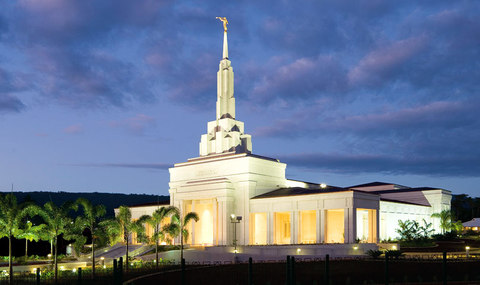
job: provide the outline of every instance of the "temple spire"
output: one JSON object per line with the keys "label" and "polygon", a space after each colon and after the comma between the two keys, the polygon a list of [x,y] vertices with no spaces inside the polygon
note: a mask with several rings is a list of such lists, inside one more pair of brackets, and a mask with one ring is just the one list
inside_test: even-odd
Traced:
{"label": "temple spire", "polygon": [[222,59],[228,59],[228,48],[227,35],[227,31],[224,31],[223,49],[223,55]]}
{"label": "temple spire", "polygon": [[227,26],[228,20],[224,17],[216,17],[223,22],[224,31],[223,50],[223,54],[219,64],[219,68],[217,74],[217,91],[216,114],[216,120],[208,123],[207,128],[207,134],[202,135],[199,147],[201,156],[230,152],[241,153],[251,153],[252,147],[251,136],[244,133],[244,123],[236,120],[235,111],[234,84],[234,75],[233,68],[228,57]]}

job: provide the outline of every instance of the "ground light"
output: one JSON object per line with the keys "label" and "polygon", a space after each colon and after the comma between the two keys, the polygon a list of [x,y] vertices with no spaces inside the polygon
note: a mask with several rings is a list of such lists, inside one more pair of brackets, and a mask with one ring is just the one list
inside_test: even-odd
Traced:
{"label": "ground light", "polygon": [[358,250],[358,246],[354,246],[353,248],[354,250]]}
{"label": "ground light", "polygon": [[465,248],[466,252],[466,256],[468,259],[469,256],[470,246],[466,246]]}
{"label": "ground light", "polygon": [[395,245],[393,245],[392,248],[392,250],[397,250],[397,246]]}
{"label": "ground light", "polygon": [[297,254],[300,254],[301,250],[301,248],[297,248],[296,252],[297,250]]}
{"label": "ground light", "polygon": [[73,273],[77,273],[75,272],[77,271],[76,268],[73,268],[72,271]]}

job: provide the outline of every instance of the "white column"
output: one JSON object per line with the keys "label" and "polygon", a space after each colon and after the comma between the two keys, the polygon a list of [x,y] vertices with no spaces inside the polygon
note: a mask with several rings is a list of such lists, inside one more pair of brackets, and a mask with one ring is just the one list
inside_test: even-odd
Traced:
{"label": "white column", "polygon": [[221,245],[226,245],[225,238],[226,240],[226,231],[224,218],[226,214],[225,211],[225,200],[222,198],[218,198],[218,213],[217,217],[218,235],[218,244]]}
{"label": "white column", "polygon": [[356,209],[354,208],[345,208],[344,211],[344,223],[345,228],[344,233],[345,238],[344,239],[344,243],[354,243],[356,238]]}
{"label": "white column", "polygon": [[274,243],[274,219],[273,217],[274,213],[270,212],[267,212],[267,244],[271,244],[270,245]]}
{"label": "white column", "polygon": [[218,222],[217,220],[218,218],[217,201],[214,197],[212,200],[213,216],[213,243],[214,245],[218,245],[218,230],[217,226]]}
{"label": "white column", "polygon": [[324,224],[325,226],[324,219],[325,219],[324,210],[322,209],[316,211],[316,243],[323,243],[324,241]]}
{"label": "white column", "polygon": [[[195,231],[196,225],[195,221],[192,220],[191,225],[192,225],[191,238],[191,243],[192,245],[195,244]],[[195,212],[195,200],[192,200],[192,207],[191,211],[194,212]],[[188,213],[184,213],[184,215],[186,214]]]}
{"label": "white column", "polygon": [[291,211],[290,214],[290,221],[291,227],[290,225],[291,231],[290,244],[297,244],[298,242],[298,211]]}

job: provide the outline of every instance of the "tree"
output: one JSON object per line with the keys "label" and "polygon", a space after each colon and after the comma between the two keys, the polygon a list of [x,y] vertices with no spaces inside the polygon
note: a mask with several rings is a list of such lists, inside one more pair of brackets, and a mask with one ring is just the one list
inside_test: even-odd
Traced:
{"label": "tree", "polygon": [[169,216],[178,213],[178,209],[172,205],[168,207],[163,207],[159,208],[153,212],[153,214],[146,219],[146,223],[150,225],[155,230],[150,240],[155,243],[156,263],[156,267],[158,268],[159,259],[158,254],[158,248],[160,239],[164,240],[169,232],[171,232],[171,226],[167,225],[162,226],[162,222]]}
{"label": "tree", "polygon": [[452,226],[452,212],[449,210],[444,210],[439,213],[435,213],[431,215],[431,217],[440,219],[440,226],[442,233],[443,234],[451,230]]}
{"label": "tree", "polygon": [[24,228],[20,229],[20,233],[16,237],[20,239],[25,239],[25,261],[27,261],[28,257],[28,242],[37,241],[41,239],[41,234],[45,227],[45,224],[41,224],[36,226],[35,227],[31,221],[27,221]]}
{"label": "tree", "polygon": [[93,205],[89,200],[82,198],[78,198],[76,203],[82,206],[83,210],[83,215],[77,217],[76,223],[80,225],[80,228],[87,229],[90,231],[92,240],[92,252],[91,256],[92,264],[92,279],[96,278],[95,277],[95,258],[94,254],[95,250],[95,242],[98,236],[102,231],[100,228],[99,220],[106,214],[105,206],[101,205]]}
{"label": "tree", "polygon": [[196,223],[199,219],[198,214],[194,212],[190,212],[186,214],[183,218],[183,219],[179,217],[181,217],[180,212],[177,207],[177,209],[176,213],[172,216],[172,220],[171,227],[170,231],[176,235],[176,236],[180,235],[181,249],[181,257],[180,261],[184,260],[183,259],[183,255],[184,243],[188,240],[189,232],[187,228],[188,225],[193,219]]}
{"label": "tree", "polygon": [[424,218],[423,220],[423,225],[419,227],[419,234],[425,239],[429,238],[430,236],[434,231],[434,229],[432,229],[433,224],[432,223],[428,223]]}
{"label": "tree", "polygon": [[115,219],[112,223],[117,223],[123,234],[123,239],[126,244],[126,259],[125,270],[128,271],[129,260],[128,259],[130,236],[133,232],[137,234],[137,240],[141,241],[145,240],[145,230],[144,223],[149,217],[145,215],[141,217],[137,220],[133,221],[131,211],[127,206],[120,206],[119,209],[118,214]]}
{"label": "tree", "polygon": [[73,223],[73,219],[69,216],[69,212],[73,210],[75,211],[78,209],[78,205],[75,202],[67,201],[59,207],[52,202],[47,202],[39,213],[39,214],[43,219],[46,225],[45,230],[46,236],[53,242],[54,250],[54,272],[55,284],[58,280],[58,263],[57,259],[58,255],[58,237],[62,234],[69,234]]}
{"label": "tree", "polygon": [[17,201],[16,196],[12,194],[8,194],[4,196],[0,194],[0,238],[4,237],[8,237],[9,245],[9,278],[11,285],[13,282],[13,275],[12,252],[12,239],[20,234],[21,234],[20,226],[22,219],[28,215],[33,215],[39,210],[38,206],[30,204],[18,204]]}

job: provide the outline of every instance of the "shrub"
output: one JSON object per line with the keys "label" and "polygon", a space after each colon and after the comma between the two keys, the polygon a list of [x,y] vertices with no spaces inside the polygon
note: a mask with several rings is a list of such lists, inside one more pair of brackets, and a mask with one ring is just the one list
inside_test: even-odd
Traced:
{"label": "shrub", "polygon": [[368,250],[366,253],[366,254],[374,259],[376,259],[382,255],[384,253],[380,250]]}
{"label": "shrub", "polygon": [[398,258],[404,255],[402,251],[400,250],[387,250],[386,252],[390,257],[396,259],[400,259]]}

